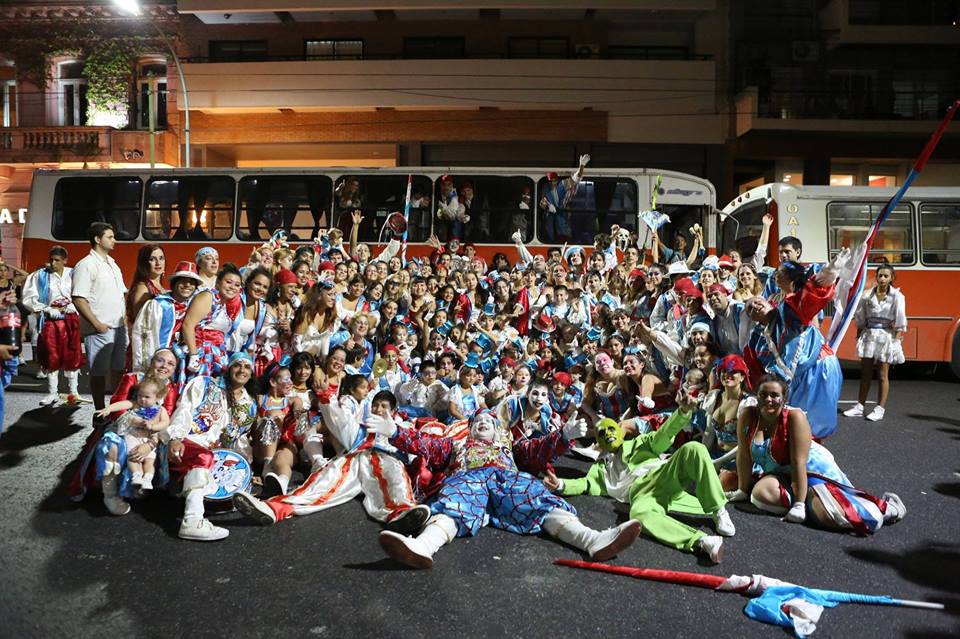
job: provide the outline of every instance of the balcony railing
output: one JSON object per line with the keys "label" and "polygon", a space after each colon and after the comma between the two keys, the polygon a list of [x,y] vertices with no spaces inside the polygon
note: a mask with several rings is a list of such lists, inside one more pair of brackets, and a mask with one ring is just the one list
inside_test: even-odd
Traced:
{"label": "balcony railing", "polygon": [[757,116],[763,118],[790,119],[843,119],[866,120],[939,120],[952,102],[957,90],[945,90],[939,92],[923,91],[905,91],[885,90],[853,95],[824,91],[773,91],[759,92]]}
{"label": "balcony railing", "polygon": [[[714,56],[706,54],[694,54],[681,47],[631,46],[615,46],[606,52],[596,53],[589,56],[579,55],[574,50],[564,57],[550,56],[513,56],[503,53],[466,54],[452,59],[479,60],[582,59],[586,57],[592,59],[619,60],[673,60],[706,61],[713,60]],[[436,59],[403,54],[385,55],[369,55],[365,53],[361,56],[346,55],[342,56],[323,56],[314,54],[278,55],[259,56],[255,59],[239,59],[233,60],[204,56],[182,57],[181,61],[185,63],[225,63],[270,62],[327,61],[350,61],[363,60],[367,61]]]}
{"label": "balcony railing", "polygon": [[[61,161],[84,162],[149,162],[149,132],[136,130],[119,130],[108,127],[14,127],[0,129],[0,160],[11,162],[51,162]],[[177,142],[170,132],[164,131],[157,134],[155,140],[155,162],[173,165],[177,163]]]}

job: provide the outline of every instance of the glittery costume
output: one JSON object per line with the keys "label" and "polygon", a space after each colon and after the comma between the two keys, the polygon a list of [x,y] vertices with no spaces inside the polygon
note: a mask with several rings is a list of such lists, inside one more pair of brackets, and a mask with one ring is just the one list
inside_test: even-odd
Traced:
{"label": "glittery costume", "polygon": [[808,414],[814,437],[821,438],[831,435],[837,427],[837,408],[842,380],[842,374],[837,357],[826,343],[814,321],[834,295],[834,286],[820,286],[812,276],[800,291],[789,294],[776,306],[774,314],[766,325],[759,323],[754,327],[744,351],[744,358],[750,370],[751,383],[755,384],[758,378],[765,373],[776,373],[788,381],[791,401]]}
{"label": "glittery costume", "polygon": [[195,374],[187,371],[185,376],[189,379],[198,376],[219,376],[225,368],[229,354],[227,350],[227,340],[243,318],[243,304],[240,295],[231,300],[223,301],[219,292],[214,290],[212,294],[212,302],[211,309],[207,316],[196,325],[195,332],[196,344],[200,358],[200,370]]}
{"label": "glittery costume", "polygon": [[[643,523],[642,533],[678,550],[693,551],[705,533],[668,516],[669,511],[698,515],[717,513],[727,503],[722,488],[706,447],[694,441],[683,445],[666,460],[659,457],[672,446],[675,436],[689,423],[689,415],[676,411],[657,431],[625,441],[617,451],[604,453],[583,478],[563,480],[562,495],[605,495],[630,505],[630,517]],[[686,486],[696,482],[696,496],[686,492]]]}
{"label": "glittery costume", "polygon": [[415,430],[400,428],[389,441],[400,450],[420,456],[432,470],[444,470],[448,473],[430,506],[433,514],[446,514],[457,523],[457,536],[476,535],[481,527],[488,525],[521,534],[537,534],[545,517],[556,508],[575,514],[575,509],[563,499],[549,492],[540,481],[529,474],[518,470],[519,463],[553,458],[560,435],[513,443],[509,432],[499,427],[495,442],[488,443],[472,439],[458,440],[447,437],[431,437]]}
{"label": "glittery costume", "polygon": [[[812,440],[806,465],[808,487],[808,499],[813,493],[819,497],[833,524],[841,528],[849,529],[859,535],[873,533],[882,527],[887,509],[887,502],[854,487],[839,467],[828,449]],[[750,435],[754,473],[762,475],[770,474],[783,478],[780,485],[781,505],[788,509],[793,502],[790,486],[791,472],[788,419],[790,411],[797,408],[784,407],[780,421],[772,437],[756,443],[755,438],[759,428],[759,415],[752,427]],[[808,507],[808,519],[813,511]]]}
{"label": "glittery costume", "polygon": [[290,494],[273,497],[265,502],[273,511],[277,522],[290,517],[307,515],[351,501],[358,495],[364,494],[363,506],[370,517],[381,522],[389,522],[416,505],[409,478],[397,450],[382,436],[368,432],[363,422],[369,411],[369,403],[358,404],[352,397],[345,396],[342,406],[324,395],[320,397],[319,409],[336,448],[339,454],[308,476],[304,483]]}

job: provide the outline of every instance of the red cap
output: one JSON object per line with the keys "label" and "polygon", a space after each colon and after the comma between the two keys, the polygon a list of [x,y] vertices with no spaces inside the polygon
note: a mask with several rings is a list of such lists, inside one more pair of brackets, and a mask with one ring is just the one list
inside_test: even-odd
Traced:
{"label": "red cap", "polygon": [[320,271],[335,271],[336,268],[333,262],[329,260],[327,260],[320,263]]}
{"label": "red cap", "polygon": [[443,183],[453,183],[453,178],[449,175],[444,174],[440,178],[440,182]]}
{"label": "red cap", "polygon": [[516,364],[515,360],[513,358],[509,357],[505,357],[500,360],[500,364],[504,364],[511,368],[515,366]]}
{"label": "red cap", "polygon": [[191,279],[199,284],[203,282],[198,273],[198,267],[194,262],[188,261],[181,261],[177,263],[174,274],[170,278],[171,282],[176,279],[183,278]]}
{"label": "red cap", "polygon": [[708,288],[708,293],[719,292],[725,295],[729,295],[729,291],[725,285],[719,283],[715,283]]}
{"label": "red cap", "polygon": [[521,195],[531,195],[531,191],[530,187],[526,186],[524,186],[521,191]]}
{"label": "red cap", "polygon": [[684,292],[691,288],[695,288],[695,285],[690,277],[684,277],[678,279],[674,284],[673,289],[678,292]]}
{"label": "red cap", "polygon": [[381,351],[384,356],[388,352],[393,351],[399,355],[400,353],[398,347],[393,344],[386,344]]}
{"label": "red cap", "polygon": [[717,263],[719,267],[726,267],[733,268],[734,264],[731,258],[727,255],[723,255],[719,258]]}
{"label": "red cap", "polygon": [[274,277],[274,281],[277,285],[294,284],[300,283],[297,277],[291,270],[285,268],[278,271]]}
{"label": "red cap", "polygon": [[746,362],[740,355],[734,354],[729,354],[721,359],[716,366],[717,373],[728,372],[739,372],[743,374],[748,388],[750,387],[749,380],[749,371]]}
{"label": "red cap", "polygon": [[546,173],[546,178],[549,180],[553,180],[558,178],[558,174],[553,171],[551,171]]}
{"label": "red cap", "polygon": [[639,268],[635,268],[629,273],[628,277],[629,279],[640,278],[645,280],[645,275],[643,270]]}

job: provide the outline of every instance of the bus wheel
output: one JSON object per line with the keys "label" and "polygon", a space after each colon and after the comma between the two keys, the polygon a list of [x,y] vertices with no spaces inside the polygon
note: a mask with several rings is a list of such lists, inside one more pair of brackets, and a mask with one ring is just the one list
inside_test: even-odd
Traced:
{"label": "bus wheel", "polygon": [[949,365],[955,380],[960,380],[960,331],[958,331],[954,338],[953,343],[951,358]]}

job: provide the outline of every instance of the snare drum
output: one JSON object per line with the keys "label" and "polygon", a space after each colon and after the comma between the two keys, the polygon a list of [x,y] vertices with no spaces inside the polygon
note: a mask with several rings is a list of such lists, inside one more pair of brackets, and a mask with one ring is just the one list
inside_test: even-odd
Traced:
{"label": "snare drum", "polygon": [[233,495],[241,491],[248,490],[252,479],[252,469],[246,459],[238,452],[228,449],[213,449],[212,453],[214,457],[214,465],[211,471],[213,479],[213,485],[204,496],[205,500],[216,503],[230,503]]}

